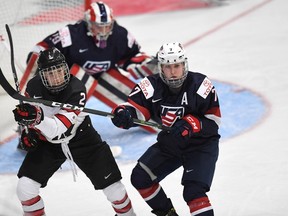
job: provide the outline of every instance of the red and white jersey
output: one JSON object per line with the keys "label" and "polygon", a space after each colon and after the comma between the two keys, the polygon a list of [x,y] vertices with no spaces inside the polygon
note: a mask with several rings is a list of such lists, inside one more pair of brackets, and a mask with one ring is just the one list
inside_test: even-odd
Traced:
{"label": "red and white jersey", "polygon": [[[77,129],[81,124],[84,120],[87,114],[82,112],[62,109],[58,107],[49,107],[42,104],[38,105],[43,109],[44,117],[40,124],[35,126],[36,129],[40,130],[42,135],[51,143],[58,143],[67,142],[72,139],[77,134]],[[25,92],[26,96],[35,98],[48,100],[63,103],[84,107],[86,103],[86,91],[85,87],[82,82],[73,76],[72,75],[68,85],[65,89],[57,94],[52,94],[46,89],[42,83],[39,75],[37,75],[29,81]]]}

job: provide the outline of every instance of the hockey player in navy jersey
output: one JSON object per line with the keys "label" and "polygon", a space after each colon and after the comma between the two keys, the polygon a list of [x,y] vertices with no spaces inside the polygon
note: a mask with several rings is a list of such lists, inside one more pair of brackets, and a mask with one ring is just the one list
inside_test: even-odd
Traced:
{"label": "hockey player in navy jersey", "polygon": [[[17,187],[17,195],[21,203],[25,216],[31,215],[36,216],[45,215],[44,203],[39,193],[39,189],[46,186],[48,181],[68,158],[75,178],[76,172],[75,162],[91,181],[96,190],[102,190],[118,216],[135,216],[131,203],[126,191],[125,187],[121,182],[121,173],[112,154],[108,144],[104,141],[93,127],[89,115],[82,112],[62,109],[58,107],[50,107],[40,104],[36,105],[27,103],[18,104],[13,111],[15,119],[19,124],[28,127],[28,133],[24,129],[21,138],[23,145],[27,151],[25,158],[19,170],[18,175],[19,179]],[[44,51],[41,51],[37,62],[37,75],[31,79],[28,83],[25,94],[29,97],[37,98],[71,104],[80,107],[84,106],[86,102],[86,90],[84,84],[78,79],[69,73],[69,69],[64,57],[58,49],[51,48]],[[97,206],[97,199],[95,203]]]}
{"label": "hockey player in navy jersey", "polygon": [[[127,96],[135,85],[133,81],[119,71],[122,70],[128,72],[134,79],[138,79],[154,73],[155,64],[151,57],[140,51],[140,46],[134,37],[129,33],[127,29],[119,25],[115,19],[111,8],[106,4],[102,2],[94,2],[84,14],[84,18],[76,23],[68,25],[48,36],[36,45],[28,56],[27,67],[20,81],[20,89],[24,89],[28,81],[35,73],[35,67],[39,52],[50,47],[55,47],[61,51],[65,57],[71,73],[84,82],[87,90],[87,98],[94,96],[99,100],[112,108],[122,102],[126,101]],[[145,127],[148,131],[154,133],[154,129]],[[17,147],[21,150],[21,144]]]}
{"label": "hockey player in navy jersey", "polygon": [[147,150],[139,159],[131,174],[131,182],[146,202],[152,209],[152,213],[161,216],[170,216],[178,215],[172,204],[172,202],[166,195],[160,184],[161,180],[181,166],[183,167],[183,172],[181,182],[183,186],[183,197],[189,208],[191,215],[196,216],[214,216],[213,210],[206,192],[209,192],[212,181],[218,156],[218,145],[220,137],[218,133],[221,117],[218,99],[215,88],[210,80],[204,75],[200,73],[188,71],[188,65],[183,48],[180,43],[167,43],[162,46],[157,54],[158,60],[159,74],[149,76],[145,78],[132,90],[126,103],[117,106],[112,112],[115,116],[111,121],[118,127],[126,129],[134,126],[132,118],[147,120],[153,117],[161,124],[169,129],[162,130],[157,137],[157,142],[147,149]]}
{"label": "hockey player in navy jersey", "polygon": [[[88,98],[92,94],[109,106],[115,106],[115,99],[123,101],[127,99],[127,96],[136,84],[120,73],[120,69],[128,72],[136,79],[152,74],[156,64],[149,64],[152,58],[141,52],[140,47],[135,38],[129,33],[127,29],[117,23],[113,15],[112,9],[106,4],[102,2],[94,2],[84,14],[84,18],[76,23],[68,25],[48,36],[36,45],[33,50],[29,55],[27,68],[20,82],[20,88],[23,88],[31,75],[34,74],[33,66],[37,60],[37,56],[40,50],[44,50],[50,47],[57,47],[65,57],[72,74],[76,75],[80,79],[85,83],[88,93]],[[95,82],[89,80],[89,76],[93,77]]]}

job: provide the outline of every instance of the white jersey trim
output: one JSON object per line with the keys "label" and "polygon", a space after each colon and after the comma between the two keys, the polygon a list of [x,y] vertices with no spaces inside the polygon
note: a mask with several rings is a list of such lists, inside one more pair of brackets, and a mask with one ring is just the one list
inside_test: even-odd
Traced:
{"label": "white jersey trim", "polygon": [[206,77],[205,78],[201,84],[197,92],[197,94],[201,96],[202,98],[206,99],[206,98],[209,94],[211,91],[213,87],[213,85],[211,81]]}
{"label": "white jersey trim", "polygon": [[59,30],[59,34],[61,43],[63,48],[72,45],[72,41],[70,32],[68,26],[65,27]]}
{"label": "white jersey trim", "polygon": [[146,99],[148,99],[152,97],[154,93],[154,88],[151,83],[147,77],[145,77],[145,78],[141,80],[139,84],[138,84],[144,95]]}

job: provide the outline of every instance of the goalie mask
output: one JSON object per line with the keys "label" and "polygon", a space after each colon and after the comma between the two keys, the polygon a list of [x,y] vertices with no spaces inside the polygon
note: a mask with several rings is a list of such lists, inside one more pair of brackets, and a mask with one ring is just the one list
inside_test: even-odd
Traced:
{"label": "goalie mask", "polygon": [[[187,59],[185,55],[185,52],[181,44],[177,42],[173,42],[175,43],[169,43],[162,45],[160,49],[157,54],[158,62],[158,66],[159,74],[164,83],[168,85],[171,88],[177,88],[181,87],[185,80],[187,76],[188,72],[188,66]],[[176,77],[178,78],[172,77],[170,78],[166,76],[162,68],[170,65],[174,65],[175,64],[183,64],[183,72],[181,76],[182,77]]]}
{"label": "goalie mask", "polygon": [[107,40],[108,38],[112,33],[114,22],[113,13],[111,8],[107,5],[102,2],[95,2],[90,5],[90,6],[88,10],[84,13],[84,19],[86,22],[88,27],[89,35],[93,36],[97,47],[104,48],[107,46]]}
{"label": "goalie mask", "polygon": [[40,75],[43,85],[52,93],[57,93],[61,91],[66,88],[69,82],[70,78],[70,72],[64,56],[57,48],[50,48],[52,49],[45,50],[40,52],[39,56],[37,61],[38,67],[37,69]]}

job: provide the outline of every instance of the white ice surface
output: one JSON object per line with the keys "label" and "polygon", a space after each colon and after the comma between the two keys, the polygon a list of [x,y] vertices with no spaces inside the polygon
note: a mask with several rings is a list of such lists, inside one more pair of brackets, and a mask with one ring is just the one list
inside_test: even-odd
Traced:
{"label": "white ice surface", "polygon": [[[137,38],[145,51],[152,54],[156,52],[162,43],[170,41],[179,41],[185,45],[191,70],[200,71],[215,79],[247,88],[263,97],[269,110],[263,120],[252,128],[232,138],[221,141],[219,158],[212,188],[208,194],[214,207],[216,216],[286,216],[288,211],[288,156],[287,134],[288,106],[288,76],[287,72],[288,66],[287,56],[288,44],[288,2],[284,0],[231,0],[231,5],[213,8],[141,15],[130,17],[119,17],[119,22],[128,28]],[[76,184],[73,182],[71,172],[64,171],[56,173],[50,181],[48,187],[42,189],[41,194],[45,200],[47,216],[113,215],[112,209],[101,191],[94,191],[89,181],[80,170]],[[21,206],[15,194],[17,179],[16,174],[2,174],[0,178],[0,216],[14,216],[21,215]],[[189,215],[188,209],[182,198],[181,168],[163,180],[162,185],[181,216]],[[151,215],[149,207],[145,203],[129,182],[130,174],[135,162],[129,163],[119,163],[123,176],[123,182],[126,186],[136,212],[139,216],[146,216]],[[14,125],[11,110],[16,102],[5,96],[1,96],[1,131],[1,136],[10,132]]]}

